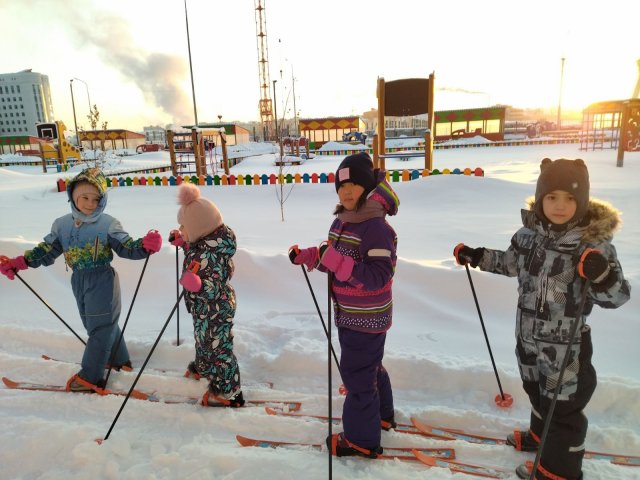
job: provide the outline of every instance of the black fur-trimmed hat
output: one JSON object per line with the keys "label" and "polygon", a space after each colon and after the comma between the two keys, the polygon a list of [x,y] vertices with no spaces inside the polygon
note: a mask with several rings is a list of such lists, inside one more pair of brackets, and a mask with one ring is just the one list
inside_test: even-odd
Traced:
{"label": "black fur-trimmed hat", "polygon": [[589,189],[590,187],[588,170],[583,160],[579,159],[572,160],[563,158],[553,161],[548,158],[544,158],[540,165],[541,172],[538,178],[536,187],[534,209],[538,218],[548,221],[543,214],[542,201],[545,195],[556,190],[566,191],[574,196],[577,206],[576,212],[572,220],[578,220],[582,219],[586,212],[589,201]]}
{"label": "black fur-trimmed hat", "polygon": [[346,157],[340,164],[336,172],[335,179],[336,192],[343,183],[350,182],[364,187],[364,195],[366,195],[376,187],[376,179],[374,174],[373,163],[370,156],[365,152],[361,152]]}

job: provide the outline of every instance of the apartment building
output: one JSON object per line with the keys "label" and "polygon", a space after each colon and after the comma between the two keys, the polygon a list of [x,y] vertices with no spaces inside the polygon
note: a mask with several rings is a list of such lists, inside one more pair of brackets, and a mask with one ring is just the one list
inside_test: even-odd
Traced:
{"label": "apartment building", "polygon": [[53,108],[48,76],[27,69],[16,73],[0,73],[0,136],[37,136],[36,124],[54,122]]}

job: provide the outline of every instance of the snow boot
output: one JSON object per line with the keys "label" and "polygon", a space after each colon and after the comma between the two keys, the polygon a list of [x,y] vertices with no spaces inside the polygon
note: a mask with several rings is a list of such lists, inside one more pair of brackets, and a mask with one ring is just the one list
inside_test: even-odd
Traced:
{"label": "snow boot", "polygon": [[[559,475],[554,474],[545,469],[541,464],[538,464],[537,473],[536,471],[535,480],[568,480],[567,478]],[[526,463],[518,466],[515,471],[518,478],[523,479],[529,479],[533,468],[533,462],[527,461]],[[583,478],[582,472],[576,480],[582,480]]]}
{"label": "snow boot", "polygon": [[394,419],[394,415],[389,416],[391,417],[381,418],[381,428],[386,431],[389,431],[396,428],[397,424]]}
{"label": "snow boot", "polygon": [[195,361],[191,361],[188,365],[187,369],[184,375],[184,377],[189,378],[191,378],[198,381],[203,376],[199,374],[197,370]]}
{"label": "snow boot", "polygon": [[124,363],[119,365],[112,365],[108,364],[106,368],[111,368],[117,371],[124,371],[129,372],[133,371],[133,369],[132,364],[130,360],[128,360]]}
{"label": "snow boot", "polygon": [[102,395],[107,393],[105,389],[104,380],[100,380],[97,384],[93,384],[79,376],[79,374],[74,374],[67,382],[66,387],[66,391],[78,393],[98,393]]}
{"label": "snow boot", "polygon": [[540,442],[540,438],[534,433],[530,430],[524,431],[515,430],[514,433],[508,435],[506,440],[506,444],[512,446],[517,450],[528,452],[531,451],[537,451]]}
{"label": "snow boot", "polygon": [[345,438],[344,433],[338,433],[326,438],[326,443],[332,455],[339,457],[348,456],[361,456],[365,458],[374,459],[378,458],[383,452],[383,448],[379,446],[371,448],[367,448],[361,447],[349,441]]}
{"label": "snow boot", "polygon": [[201,403],[204,406],[211,406],[213,407],[222,406],[234,408],[244,407],[245,401],[241,390],[232,393],[227,396],[213,390],[210,386],[204,393]]}

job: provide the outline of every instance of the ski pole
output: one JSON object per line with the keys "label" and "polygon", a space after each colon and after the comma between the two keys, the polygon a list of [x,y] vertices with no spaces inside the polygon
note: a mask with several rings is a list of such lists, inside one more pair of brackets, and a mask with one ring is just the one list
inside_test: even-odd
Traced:
{"label": "ski pole", "polygon": [[325,323],[316,298],[312,287],[307,273],[303,265],[301,265],[301,268],[305,277],[308,286],[316,308],[324,330],[326,336],[329,344],[330,350],[333,356],[335,363],[339,371],[339,363],[335,352],[332,344],[330,334]]}
{"label": "ski pole", "polygon": [[[332,277],[332,273],[327,271],[328,285],[328,302],[327,306],[328,330],[326,330],[328,347],[327,355],[328,375],[328,430],[329,446],[328,450],[329,462],[328,479],[332,480],[332,451],[331,447],[333,443],[332,434],[332,372],[331,353],[336,359],[331,340],[331,321]],[[305,277],[307,276],[305,271]]]}
{"label": "ski pole", "polygon": [[492,352],[483,319],[480,309],[479,304],[472,279],[470,273],[468,263],[465,263],[465,267],[468,278],[481,324],[487,346],[500,392],[500,394],[495,397],[495,403],[501,407],[510,407],[513,402],[512,396],[504,393],[502,387]]}
{"label": "ski pole", "polygon": [[168,325],[174,312],[179,306],[181,300],[185,293],[184,289],[177,300],[151,349],[139,371],[124,400],[111,425],[104,439],[96,439],[97,443],[100,444],[105,440],[107,440],[116,423],[128,400],[132,394],[138,381],[155,349]]}
{"label": "ski pole", "polygon": [[[179,250],[177,245],[175,248],[176,255],[175,259],[176,263],[176,298],[178,298],[180,289],[179,278]],[[179,336],[180,328],[179,323],[180,325],[180,310],[179,307],[176,311],[176,316],[177,320],[176,325],[176,335],[177,333],[176,342],[176,346],[180,346]]]}
{"label": "ski pole", "polygon": [[[15,271],[15,276],[40,300],[69,330],[85,345],[87,344],[55,311],[19,274]],[[9,259],[5,256],[0,256],[0,263],[6,263]]]}
{"label": "ski pole", "polygon": [[573,326],[572,324],[569,335],[569,341],[560,369],[556,387],[555,388],[549,410],[546,416],[543,430],[533,466],[530,476],[530,480],[535,480],[535,476],[547,436],[554,411],[561,388],[564,375],[569,360],[571,349],[574,343],[575,338],[586,301],[591,282],[587,278],[584,288]]}
{"label": "ski pole", "polygon": [[126,318],[117,342],[114,349],[112,350],[109,362],[109,367],[106,375],[105,382],[105,388],[108,382],[109,377],[113,367],[113,364],[116,354],[123,339],[124,335],[136,297],[150,257],[150,254],[147,254],[136,288],[133,296],[131,302]]}

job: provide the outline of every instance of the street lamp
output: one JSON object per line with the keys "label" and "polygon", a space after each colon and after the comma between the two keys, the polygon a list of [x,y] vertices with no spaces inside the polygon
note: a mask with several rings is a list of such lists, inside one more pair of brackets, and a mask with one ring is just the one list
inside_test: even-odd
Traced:
{"label": "street lamp", "polygon": [[273,85],[274,103],[274,107],[275,125],[276,141],[279,142],[278,122],[277,121],[277,112],[276,91],[276,87],[277,79],[273,81]]}
{"label": "street lamp", "polygon": [[73,79],[71,79],[70,82],[70,86],[72,102],[73,114],[74,120],[74,124],[76,135],[76,139],[78,148],[80,148],[79,136],[78,131],[76,117],[75,104],[74,100],[73,87]]}
{"label": "street lamp", "polygon": [[76,80],[82,82],[85,86],[87,94],[89,110],[89,114],[91,114],[91,112],[92,108],[90,99],[89,92],[88,84],[84,81],[78,78],[74,77],[71,81]]}

